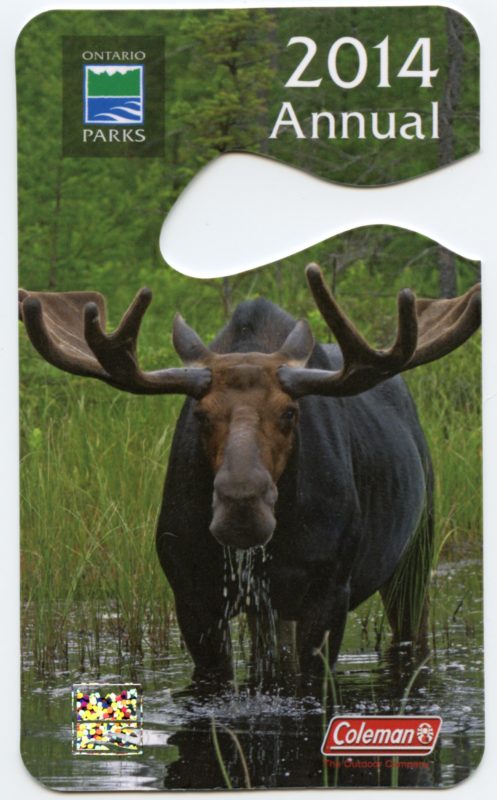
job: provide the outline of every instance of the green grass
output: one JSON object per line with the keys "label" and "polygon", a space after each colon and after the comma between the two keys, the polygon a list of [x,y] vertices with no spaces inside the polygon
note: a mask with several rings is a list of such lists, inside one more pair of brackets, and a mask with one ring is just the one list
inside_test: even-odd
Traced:
{"label": "green grass", "polygon": [[236,752],[242,768],[245,785],[245,789],[252,789],[249,769],[246,756],[238,736],[232,729],[221,723],[215,720],[214,715],[211,719],[211,735],[216,757],[226,788],[232,791],[233,787],[224,758],[217,733],[217,726],[226,735],[230,738],[235,747]]}
{"label": "green grass", "polygon": [[469,340],[464,346],[449,356],[405,375],[416,402],[420,419],[428,441],[434,464],[438,553],[437,557],[454,557],[462,552],[468,555],[468,546],[473,557],[481,557],[482,507],[482,487],[481,372],[481,341],[479,335]]}
{"label": "green grass", "polygon": [[82,658],[90,658],[102,633],[113,632],[117,655],[140,656],[144,645],[158,654],[166,645],[172,613],[172,596],[156,557],[154,535],[170,441],[178,406],[177,400],[154,398],[140,399],[115,392],[99,384],[57,374],[48,387],[31,375],[26,401],[22,405],[21,480],[22,597],[24,610],[24,646],[42,670],[66,654],[69,631],[76,632],[83,651]]}
{"label": "green grass", "polygon": [[[173,615],[172,595],[156,558],[154,536],[168,454],[175,423],[182,399],[173,397],[136,397],[118,392],[95,381],[64,375],[41,361],[21,332],[21,483],[23,650],[41,672],[68,661],[69,644],[77,637],[79,663],[99,666],[99,641],[104,634],[111,633],[116,657],[140,658],[145,647],[153,653],[165,652]],[[477,558],[481,553],[481,477],[480,350],[479,337],[473,337],[464,347],[440,361],[406,374],[433,454],[436,479],[437,557],[449,559],[469,554]],[[372,340],[390,336],[390,329],[383,331],[381,308],[378,310],[379,327],[364,330]],[[166,332],[162,331],[159,358],[161,364],[172,363]],[[158,365],[156,349],[144,351],[144,363]],[[364,300],[352,310],[362,316]]]}

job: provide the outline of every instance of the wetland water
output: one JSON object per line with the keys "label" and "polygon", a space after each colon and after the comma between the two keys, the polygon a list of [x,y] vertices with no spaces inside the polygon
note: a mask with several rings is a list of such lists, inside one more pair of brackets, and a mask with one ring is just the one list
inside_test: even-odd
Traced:
{"label": "wetland water", "polygon": [[[246,788],[246,778],[231,731],[235,732],[245,755],[252,788],[359,786],[393,786],[396,779],[385,758],[337,759],[332,763],[324,763],[320,750],[324,730],[333,714],[397,715],[403,695],[419,664],[403,651],[387,651],[388,632],[383,632],[381,606],[376,598],[351,614],[336,672],[337,705],[324,707],[322,697],[295,697],[279,690],[251,691],[244,687],[243,643],[236,648],[238,686],[202,700],[183,692],[189,681],[192,664],[176,638],[163,658],[153,660],[146,652],[140,664],[106,662],[103,640],[100,673],[78,669],[54,670],[49,677],[37,674],[24,653],[21,748],[27,769],[47,787],[60,790],[93,791],[195,789],[227,788],[213,746],[211,727],[215,719],[219,745],[232,788]],[[434,576],[429,658],[416,677],[405,706],[406,714],[439,715],[443,720],[441,735],[434,753],[424,758],[409,758],[417,766],[399,767],[398,786],[449,787],[467,778],[478,765],[484,748],[483,688],[482,584],[480,562],[442,564]],[[71,749],[71,688],[73,684],[126,682],[140,682],[143,689],[144,735],[143,754],[134,756],[73,755]],[[380,766],[357,765],[357,761],[380,762]]]}

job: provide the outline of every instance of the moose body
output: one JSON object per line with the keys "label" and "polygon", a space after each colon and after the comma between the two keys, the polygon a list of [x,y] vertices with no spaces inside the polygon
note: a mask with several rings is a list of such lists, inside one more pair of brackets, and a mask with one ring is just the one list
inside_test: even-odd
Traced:
{"label": "moose body", "polygon": [[[296,620],[300,668],[319,670],[319,657],[313,654],[328,630],[333,661],[338,653],[348,611],[387,584],[422,522],[427,529],[419,532],[427,545],[432,534],[432,487],[430,457],[413,402],[403,379],[397,376],[359,395],[345,398],[305,397],[299,401],[300,413],[292,451],[278,483],[275,532],[267,545],[266,569],[271,605],[279,620]],[[231,677],[231,668],[223,574],[223,551],[210,532],[214,475],[203,446],[200,425],[195,416],[195,399],[186,401],[174,434],[157,534],[157,547],[160,561],[174,591],[180,626],[196,665],[196,678]],[[240,305],[212,348],[218,352],[277,352],[296,323],[294,319],[269,302],[258,300]],[[316,345],[308,362],[310,368],[338,371],[343,362],[338,347],[331,345]],[[409,626],[408,609],[404,609],[404,628]],[[397,622],[399,638],[405,633]]]}
{"label": "moose body", "polygon": [[323,670],[322,646],[328,636],[327,658],[333,666],[339,651],[348,612],[379,589],[396,640],[416,640],[425,629],[433,534],[433,479],[429,454],[412,399],[399,373],[445,356],[464,342],[480,325],[480,293],[477,285],[460,297],[444,300],[418,299],[407,289],[398,294],[398,332],[390,350],[373,350],[361,336],[330,294],[317,264],[307,267],[307,278],[317,305],[339,346],[315,344],[308,322],[296,320],[264,299],[241,304],[209,349],[178,314],[173,325],[173,343],[185,367],[146,372],[139,367],[136,346],[140,323],[151,300],[150,290],[141,290],[113,333],[105,333],[105,300],[95,292],[33,293],[20,290],[20,314],[33,345],[46,360],[63,370],[103,381],[116,388],[139,394],[185,393],[188,397],[178,421],[171,450],[157,534],[157,553],[174,592],[179,625],[195,665],[194,680],[216,682],[233,676],[228,620],[242,609],[236,582],[226,582],[226,558],[241,552],[254,554],[254,573],[246,590],[246,609],[253,638],[257,640],[262,598],[279,620],[279,638],[288,652],[288,624],[297,622],[296,640],[300,670],[305,677]]}

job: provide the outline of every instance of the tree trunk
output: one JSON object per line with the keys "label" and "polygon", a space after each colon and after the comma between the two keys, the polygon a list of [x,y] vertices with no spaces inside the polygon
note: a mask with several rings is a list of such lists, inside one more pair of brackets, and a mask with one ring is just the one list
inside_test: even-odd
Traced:
{"label": "tree trunk", "polygon": [[452,298],[457,296],[457,275],[455,254],[439,244],[438,248],[439,282],[440,296],[444,298]]}
{"label": "tree trunk", "polygon": [[50,263],[48,281],[48,289],[52,291],[56,288],[57,282],[57,272],[59,253],[59,229],[62,195],[62,163],[60,162],[57,170],[55,190],[55,199],[50,244]]}
{"label": "tree trunk", "polygon": [[232,285],[229,277],[222,277],[222,294],[223,310],[225,318],[228,320],[231,316],[233,310],[232,301]]}
{"label": "tree trunk", "polygon": [[[460,15],[454,11],[447,9],[446,16],[448,71],[440,108],[440,123],[439,164],[443,166],[454,162],[455,153],[453,129],[454,117],[460,98],[464,56],[464,51],[462,39],[463,27]],[[457,293],[457,275],[455,254],[440,245],[438,249],[439,279],[440,296],[448,298],[455,297]]]}

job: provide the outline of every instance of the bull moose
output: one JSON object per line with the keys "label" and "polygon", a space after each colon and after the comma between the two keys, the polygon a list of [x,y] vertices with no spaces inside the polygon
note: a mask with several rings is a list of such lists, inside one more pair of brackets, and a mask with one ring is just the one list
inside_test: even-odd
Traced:
{"label": "bull moose", "polygon": [[118,389],[140,394],[184,393],[187,397],[176,425],[157,530],[157,555],[174,592],[179,626],[195,665],[193,678],[196,682],[229,680],[233,675],[229,619],[242,609],[226,580],[226,554],[252,553],[263,578],[251,581],[245,606],[252,631],[256,628],[259,590],[264,586],[284,643],[286,631],[296,623],[296,642],[301,674],[319,674],[323,662],[318,650],[326,637],[330,665],[338,656],[348,612],[379,589],[395,640],[416,640],[426,623],[428,586],[433,536],[433,478],[429,452],[411,396],[399,373],[445,356],[469,338],[480,324],[480,294],[478,285],[455,299],[417,299],[409,289],[398,293],[398,332],[390,350],[373,350],[338,306],[315,263],[307,266],[307,279],[316,303],[339,346],[316,344],[307,321],[298,321],[265,299],[242,302],[209,348],[177,313],[173,327],[173,344],[184,366],[144,373],[138,365],[136,347],[140,323],[152,297],[149,289],[141,289],[114,332],[106,334],[104,296],[91,292],[44,293],[20,291],[20,314],[34,347],[48,362],[70,373],[99,379]]}

